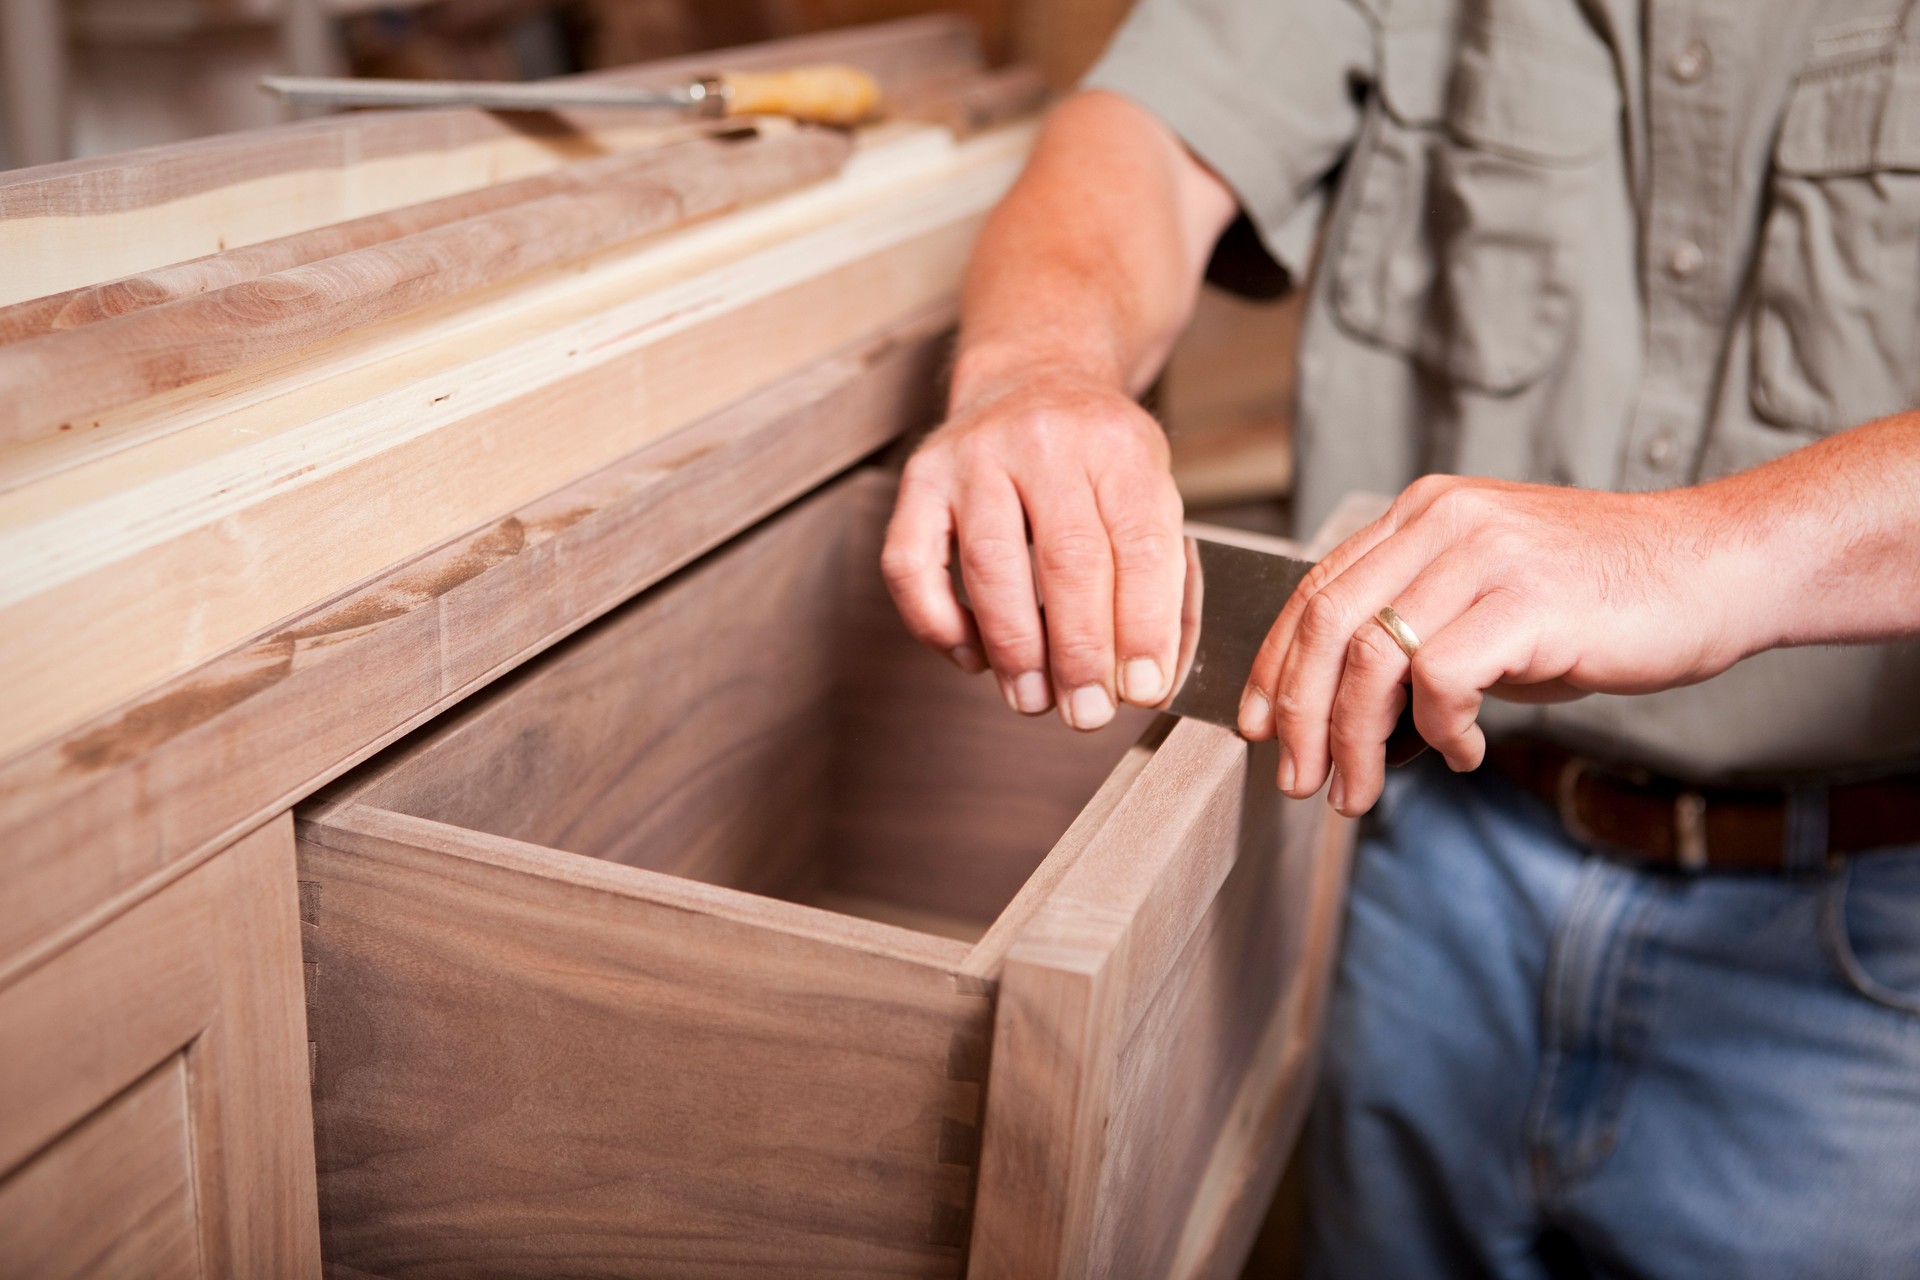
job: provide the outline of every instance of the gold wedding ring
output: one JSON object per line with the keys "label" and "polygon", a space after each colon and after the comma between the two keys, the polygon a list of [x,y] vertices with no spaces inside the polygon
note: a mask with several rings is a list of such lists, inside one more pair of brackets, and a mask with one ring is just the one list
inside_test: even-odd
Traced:
{"label": "gold wedding ring", "polygon": [[1391,637],[1411,660],[1421,648],[1421,642],[1413,630],[1391,606],[1384,606],[1374,615],[1374,619]]}

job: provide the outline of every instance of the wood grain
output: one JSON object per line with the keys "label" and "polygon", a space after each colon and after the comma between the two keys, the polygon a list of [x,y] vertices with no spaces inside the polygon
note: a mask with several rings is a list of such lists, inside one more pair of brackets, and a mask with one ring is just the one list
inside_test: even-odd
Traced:
{"label": "wood grain", "polygon": [[800,902],[833,895],[843,908],[935,913],[984,931],[1026,881],[1127,747],[1126,731],[1092,736],[1010,716],[989,681],[970,679],[913,643],[893,611],[878,572],[879,548],[895,489],[890,475],[861,471],[697,563],[419,736],[354,797],[356,802],[579,854]]}
{"label": "wood grain", "polygon": [[952,313],[950,302],[907,318],[732,407],[328,600],[198,669],[0,767],[0,873],[14,890],[0,919],[0,983],[129,895],[137,897],[411,728],[899,434],[938,416],[937,379]]}
{"label": "wood grain", "polygon": [[0,754],[9,754],[177,673],[417,551],[510,511],[892,322],[952,296],[978,220],[1017,167],[1027,136],[995,134],[955,149],[941,131],[900,135],[879,164],[856,161],[841,178],[574,268],[540,272],[498,294],[425,313],[400,342],[383,328],[350,334],[305,352],[281,377],[204,382],[162,419],[137,426],[158,436],[0,495],[0,660],[16,674],[18,695],[0,716]]}
{"label": "wood grain", "polygon": [[86,430],[108,410],[242,368],[632,239],[715,214],[832,174],[852,152],[849,138],[835,130],[804,129],[735,139],[703,139],[639,154],[591,162],[542,182],[557,189],[439,225],[64,331],[0,346],[0,448],[64,431]]}
{"label": "wood grain", "polygon": [[[0,173],[0,256],[11,268],[0,284],[0,304],[33,298],[550,170],[566,162],[656,143],[685,129],[607,111],[544,115],[448,111],[353,113],[286,127],[220,136],[118,156]],[[925,77],[949,75],[981,65],[977,39],[964,19],[936,16],[673,59],[587,77],[592,82],[659,87],[705,73],[717,65],[744,70],[841,61],[868,70],[888,89]]]}
{"label": "wood grain", "polygon": [[[0,1216],[52,1204],[58,1212],[20,1218],[26,1234],[7,1233],[9,1263],[31,1254],[102,1268],[118,1257],[137,1275],[179,1256],[177,1182],[187,1181],[194,1274],[319,1276],[319,1258],[290,816],[282,816],[0,989],[0,1022],[11,1044],[32,1048],[0,1055],[0,1085],[9,1101],[0,1124]],[[131,1221],[115,1213],[138,1208],[147,1216]]]}
{"label": "wood grain", "polygon": [[0,345],[74,328],[193,296],[502,209],[551,196],[590,190],[601,179],[618,182],[638,166],[644,168],[656,156],[623,152],[569,163],[549,173],[510,181],[317,228],[0,308]]}
{"label": "wood grain", "polygon": [[6,1241],[5,1273],[37,1280],[79,1280],[83,1277],[151,1277],[155,1280],[183,1280],[203,1276],[196,1220],[185,1055],[177,1053],[84,1120],[46,1152],[0,1182],[0,1240]]}
{"label": "wood grain", "polygon": [[[1184,720],[1174,725],[1097,825],[1085,820],[1070,837],[1072,857],[1006,950],[998,987],[995,1051],[970,1270],[981,1276],[1235,1276],[1304,1116],[1353,828],[1318,801],[1287,802],[1273,790],[1269,747],[1253,754],[1228,731]],[[1321,555],[1380,505],[1377,499],[1358,498],[1343,505],[1307,549]]]}
{"label": "wood grain", "polygon": [[752,923],[689,907],[688,896],[744,898],[687,881],[347,805],[303,826],[302,877],[317,888],[307,940],[319,973],[314,1008],[323,1223],[330,1260],[386,1277],[454,1276],[959,1274],[971,1145],[955,1141],[977,1123],[978,1079],[954,1078],[955,1042],[981,1042],[989,1018],[986,1000],[957,993],[943,968],[779,928],[778,911]]}

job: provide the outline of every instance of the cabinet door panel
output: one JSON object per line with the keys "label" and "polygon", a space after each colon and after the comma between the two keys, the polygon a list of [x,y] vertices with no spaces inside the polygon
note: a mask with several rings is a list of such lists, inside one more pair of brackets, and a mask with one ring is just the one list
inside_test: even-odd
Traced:
{"label": "cabinet door panel", "polygon": [[25,1049],[0,1055],[0,1232],[12,1263],[33,1259],[22,1275],[318,1276],[318,1240],[291,820],[284,814],[0,990],[0,1036]]}

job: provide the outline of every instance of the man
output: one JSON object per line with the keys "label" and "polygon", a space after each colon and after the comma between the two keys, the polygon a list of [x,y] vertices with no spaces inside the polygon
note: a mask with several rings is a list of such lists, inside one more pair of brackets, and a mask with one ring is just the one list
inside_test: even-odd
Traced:
{"label": "man", "polygon": [[[949,419],[909,464],[882,565],[908,627],[967,671],[991,670],[1011,708],[1094,730],[1125,702],[1160,702],[1178,641],[1181,514],[1159,428],[1135,403],[1183,325],[1216,241],[1238,214],[1310,296],[1300,347],[1298,522],[1310,530],[1347,490],[1403,491],[1389,514],[1329,556],[1278,618],[1242,702],[1245,736],[1280,738],[1279,787],[1372,816],[1358,856],[1310,1152],[1313,1266],[1318,1275],[1920,1275],[1920,672],[1920,594],[1920,299],[1920,3],[1889,0],[1144,0],[1087,84],[1052,116],[1025,174],[984,230],[968,277]],[[1386,776],[1381,745],[1409,693],[1418,728],[1443,758]],[[948,545],[957,545],[971,613],[947,584]]]}

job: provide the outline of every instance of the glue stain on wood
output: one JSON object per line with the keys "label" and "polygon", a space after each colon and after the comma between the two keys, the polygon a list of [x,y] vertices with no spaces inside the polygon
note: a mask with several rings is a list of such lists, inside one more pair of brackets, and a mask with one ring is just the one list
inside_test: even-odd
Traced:
{"label": "glue stain on wood", "polygon": [[108,725],[63,744],[62,757],[69,771],[91,772],[126,763],[282,681],[293,669],[294,644],[291,640],[267,642],[259,648],[260,666],[242,674],[215,681],[197,682],[161,694],[128,710]]}

